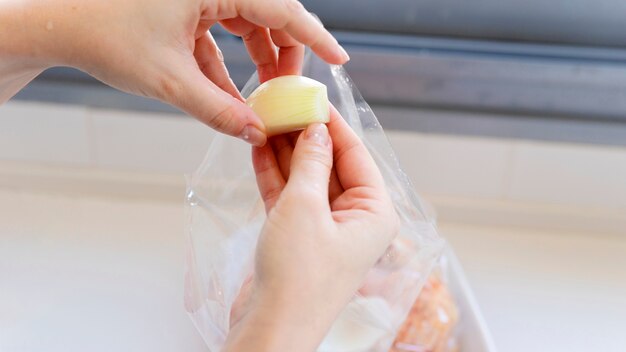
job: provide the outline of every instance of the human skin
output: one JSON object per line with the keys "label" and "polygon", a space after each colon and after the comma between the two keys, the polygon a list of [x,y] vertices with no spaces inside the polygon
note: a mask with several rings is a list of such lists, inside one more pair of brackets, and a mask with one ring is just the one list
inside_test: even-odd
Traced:
{"label": "human skin", "polygon": [[27,83],[45,69],[55,66],[69,66],[77,68],[122,91],[161,100],[177,107],[217,130],[241,138],[254,145],[263,145],[266,140],[263,123],[246,105],[229,76],[220,51],[208,30],[216,23],[220,23],[229,31],[243,38],[250,56],[262,77],[267,77],[293,73],[302,57],[304,45],[310,46],[314,52],[329,63],[344,64],[349,57],[328,31],[296,0],[23,0],[1,0],[0,5],[0,102],[6,101]]}
{"label": "human skin", "polygon": [[0,102],[6,100],[42,71],[53,66],[75,67],[120,90],[161,100],[179,108],[219,131],[245,140],[254,145],[253,158],[259,188],[268,212],[268,219],[259,238],[254,275],[249,297],[227,339],[225,351],[314,351],[340,312],[360,285],[366,273],[387,248],[397,229],[397,219],[379,171],[363,144],[335,110],[331,111],[332,121],[327,125],[314,124],[302,133],[275,137],[267,145],[262,122],[246,105],[229,77],[220,52],[208,30],[215,22],[242,38],[262,81],[282,75],[299,73],[305,44],[328,63],[344,64],[349,58],[333,37],[295,0],[21,0],[0,0]]}
{"label": "human skin", "polygon": [[366,148],[348,125],[333,108],[329,125],[312,124],[299,135],[273,137],[265,147],[253,149],[253,160],[258,185],[268,213],[257,247],[255,270],[248,298],[251,302],[237,318],[228,338],[225,351],[315,351],[335,319],[362,283],[367,272],[382,255],[397,233],[398,220],[380,173]]}

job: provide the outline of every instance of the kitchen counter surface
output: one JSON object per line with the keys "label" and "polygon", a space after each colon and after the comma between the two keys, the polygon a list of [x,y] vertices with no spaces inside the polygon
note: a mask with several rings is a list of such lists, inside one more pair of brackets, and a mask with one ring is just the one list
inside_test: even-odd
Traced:
{"label": "kitchen counter surface", "polygon": [[[183,309],[182,289],[184,242],[182,201],[176,202],[135,199],[65,196],[51,194],[0,190],[0,352],[61,351],[206,351]],[[499,350],[508,352],[525,351],[622,351],[626,343],[623,331],[626,319],[626,239],[614,235],[561,233],[489,227],[477,227],[443,223],[440,230],[451,243],[463,265]]]}

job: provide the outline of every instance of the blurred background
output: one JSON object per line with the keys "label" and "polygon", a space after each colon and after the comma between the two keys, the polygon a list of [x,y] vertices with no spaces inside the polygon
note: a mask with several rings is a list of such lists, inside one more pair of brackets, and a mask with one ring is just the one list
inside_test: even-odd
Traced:
{"label": "blurred background", "polygon": [[[346,68],[379,119],[417,191],[427,199],[438,214],[440,230],[458,256],[490,338],[501,351],[623,351],[626,341],[626,218],[626,2],[611,0],[526,0],[388,0],[306,0],[301,2],[321,19],[352,56]],[[182,309],[184,174],[192,172],[202,160],[214,134],[208,128],[168,106],[115,91],[84,74],[66,67],[46,71],[0,109],[0,351],[89,351],[202,350],[202,344]],[[240,39],[216,27],[212,29],[235,83],[241,88],[254,71]]]}

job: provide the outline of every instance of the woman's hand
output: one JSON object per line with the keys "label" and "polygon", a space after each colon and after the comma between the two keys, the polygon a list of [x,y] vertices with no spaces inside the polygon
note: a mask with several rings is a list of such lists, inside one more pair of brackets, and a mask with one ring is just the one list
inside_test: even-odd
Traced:
{"label": "woman's hand", "polygon": [[268,213],[268,217],[258,241],[254,279],[248,288],[249,302],[241,317],[234,317],[236,321],[227,343],[227,351],[314,351],[317,347],[340,312],[362,283],[367,272],[383,254],[397,232],[398,220],[379,170],[363,144],[337,112],[333,111],[328,128],[321,124],[312,125],[299,135],[273,137],[265,147],[253,149],[253,159],[258,185]]}
{"label": "woman's hand", "polygon": [[298,64],[302,59],[305,44],[310,46],[314,52],[329,63],[342,64],[348,60],[348,56],[329,33],[296,0],[91,0],[8,0],[0,4],[0,74],[10,78],[4,82],[0,78],[0,101],[11,94],[47,67],[61,65],[77,67],[111,86],[130,93],[159,99],[174,105],[219,131],[244,139],[254,145],[263,145],[266,140],[263,123],[244,103],[228,74],[220,51],[208,30],[216,23],[220,23],[229,31],[243,38],[251,58],[257,66],[262,80],[278,75],[298,73]]}

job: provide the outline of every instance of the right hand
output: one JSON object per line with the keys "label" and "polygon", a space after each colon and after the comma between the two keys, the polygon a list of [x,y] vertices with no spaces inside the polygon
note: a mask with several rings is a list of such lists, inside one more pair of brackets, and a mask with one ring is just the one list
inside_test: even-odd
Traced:
{"label": "right hand", "polygon": [[254,340],[255,351],[314,351],[317,347],[338,315],[361,285],[367,273],[389,246],[398,229],[398,219],[379,170],[364,145],[343,119],[333,110],[328,127],[320,124],[311,125],[298,136],[279,136],[271,139],[269,145],[254,149],[253,159],[258,185],[268,213],[266,222],[258,241],[254,277],[248,293],[250,300],[241,318],[233,328],[228,345],[232,351],[247,351],[246,344]]}

